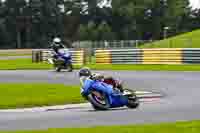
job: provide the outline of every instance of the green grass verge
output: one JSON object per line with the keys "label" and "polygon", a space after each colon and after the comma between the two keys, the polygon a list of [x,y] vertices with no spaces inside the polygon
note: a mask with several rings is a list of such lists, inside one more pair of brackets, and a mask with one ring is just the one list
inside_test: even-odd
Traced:
{"label": "green grass verge", "polygon": [[[200,65],[188,65],[184,64],[178,65],[146,65],[142,64],[132,65],[114,65],[110,64],[102,65],[98,64],[98,65],[91,63],[93,64],[87,64],[86,66],[90,67],[91,69],[98,70],[128,70],[147,71],[200,71]],[[32,63],[31,59],[16,59],[14,60],[1,60],[0,63],[0,70],[29,70],[36,69],[34,70],[49,69],[53,69],[52,65],[45,63]],[[78,69],[82,66],[75,66],[75,69]]]}
{"label": "green grass verge", "polygon": [[0,63],[0,70],[18,70],[23,69],[21,70],[28,69],[49,69],[53,67],[49,64],[45,63],[32,63],[32,60],[30,59],[15,59],[13,60],[1,60]]}
{"label": "green grass verge", "polygon": [[97,70],[129,70],[146,71],[200,71],[200,65],[147,65],[140,64],[136,65],[86,65],[92,69]]}
{"label": "green grass verge", "polygon": [[[53,66],[51,64],[45,63],[34,63],[33,64],[32,59],[14,59],[10,60],[0,60],[0,70],[36,70],[49,69],[53,69]],[[74,66],[75,70],[77,68],[80,68],[80,66]]]}
{"label": "green grass verge", "polygon": [[0,91],[1,89],[0,98],[0,109],[17,108],[32,107],[36,106],[53,105],[69,104],[78,103],[84,102],[80,94],[80,87],[78,86],[67,86],[60,84],[35,84],[37,83],[31,84],[13,84],[6,84],[2,83],[4,84],[0,84]]}
{"label": "green grass verge", "polygon": [[166,39],[159,41],[154,42],[152,43],[148,43],[141,46],[138,48],[200,48],[200,37],[199,39],[200,34],[200,30],[196,30],[191,32],[190,32],[180,35]]}
{"label": "green grass verge", "polygon": [[100,127],[82,128],[75,128],[57,129],[53,129],[33,131],[23,131],[5,132],[0,132],[1,133],[73,133],[96,133],[136,133],[199,133],[200,131],[200,121],[192,121],[188,122],[181,122],[165,124],[144,125],[122,126],[108,126]]}

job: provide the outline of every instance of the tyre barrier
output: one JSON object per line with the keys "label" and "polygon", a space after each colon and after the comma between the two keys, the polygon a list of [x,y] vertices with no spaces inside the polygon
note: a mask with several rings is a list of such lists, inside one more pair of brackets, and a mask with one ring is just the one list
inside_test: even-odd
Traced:
{"label": "tyre barrier", "polygon": [[200,49],[198,48],[158,48],[152,49],[148,48],[150,49],[117,49],[113,50],[101,49],[95,51],[96,63],[99,64],[200,64]]}

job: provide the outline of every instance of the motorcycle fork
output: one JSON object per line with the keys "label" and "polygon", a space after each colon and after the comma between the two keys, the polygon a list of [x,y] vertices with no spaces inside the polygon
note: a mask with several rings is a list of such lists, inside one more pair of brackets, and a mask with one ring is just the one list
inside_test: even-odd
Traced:
{"label": "motorcycle fork", "polygon": [[101,94],[99,93],[100,92],[94,91],[92,93],[99,98],[103,99],[101,98],[103,98]]}

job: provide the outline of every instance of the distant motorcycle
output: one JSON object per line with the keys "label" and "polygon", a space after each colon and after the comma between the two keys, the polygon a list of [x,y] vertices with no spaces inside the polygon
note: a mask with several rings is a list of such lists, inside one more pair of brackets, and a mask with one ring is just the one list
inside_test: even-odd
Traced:
{"label": "distant motorcycle", "polygon": [[59,48],[58,53],[52,52],[52,57],[48,59],[49,63],[53,64],[56,71],[59,72],[63,69],[67,69],[69,73],[70,72],[74,71],[73,70],[72,59],[70,52],[66,49],[60,49]]}
{"label": "distant motorcycle", "polygon": [[129,89],[124,89],[123,92],[122,92],[116,88],[114,90],[112,86],[107,84],[100,81],[92,80],[88,78],[83,81],[80,81],[84,83],[83,88],[81,88],[81,93],[84,98],[90,102],[94,109],[99,110],[107,110],[111,108],[116,108],[126,106],[129,108],[133,108],[134,109],[138,107],[139,105],[139,101],[134,91],[133,91]]}

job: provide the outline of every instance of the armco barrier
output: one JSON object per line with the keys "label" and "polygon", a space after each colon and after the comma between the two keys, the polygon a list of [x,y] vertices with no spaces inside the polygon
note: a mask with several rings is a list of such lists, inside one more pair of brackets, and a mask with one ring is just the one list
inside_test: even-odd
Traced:
{"label": "armco barrier", "polygon": [[[85,62],[85,57],[84,50],[70,50],[70,52],[72,55],[72,63],[75,65],[83,65]],[[39,61],[34,61],[37,62],[44,62],[48,60],[48,57],[49,59],[52,55],[52,51],[50,50],[41,50],[33,52],[32,58],[33,60],[35,56],[36,59],[38,55],[39,56],[39,60],[38,58]]]}
{"label": "armco barrier", "polygon": [[96,50],[95,54],[96,56],[96,63],[99,64],[190,64],[199,63],[200,65],[200,49],[196,48],[195,49],[189,48],[156,48],[154,49],[125,49],[105,50]]}
{"label": "armco barrier", "polygon": [[143,53],[143,60],[142,64],[182,64],[182,49],[176,48],[171,49],[167,48],[162,48],[158,49],[142,49]]}
{"label": "armco barrier", "polygon": [[183,63],[188,64],[200,64],[200,49],[194,48],[186,48],[188,49],[183,49],[182,52],[183,59]]}
{"label": "armco barrier", "polygon": [[142,51],[139,49],[117,49],[113,50],[96,50],[95,54],[96,58],[96,63],[99,64],[138,64],[142,63]]}
{"label": "armco barrier", "polygon": [[111,52],[108,50],[96,50],[95,55],[96,59],[96,63],[99,64],[108,64],[112,63],[111,60],[112,59],[111,56]]}

